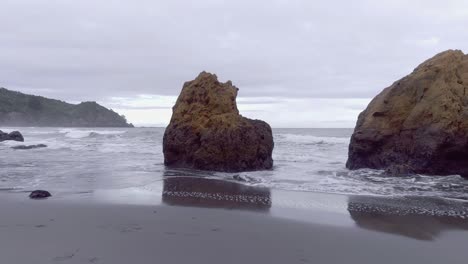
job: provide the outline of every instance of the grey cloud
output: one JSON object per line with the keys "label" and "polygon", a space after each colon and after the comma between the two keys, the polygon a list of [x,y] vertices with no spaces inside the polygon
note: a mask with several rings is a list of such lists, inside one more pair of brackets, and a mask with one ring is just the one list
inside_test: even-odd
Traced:
{"label": "grey cloud", "polygon": [[255,104],[261,105],[270,104],[268,105],[275,104],[276,104],[284,102],[284,100],[279,98],[257,98],[253,97],[255,98],[238,98],[237,100],[237,104],[242,105],[257,105]]}
{"label": "grey cloud", "polygon": [[177,95],[184,81],[192,79],[202,70],[216,72],[222,81],[231,80],[240,88],[239,97],[269,97],[370,98],[397,79],[407,74],[419,63],[438,52],[450,48],[467,49],[468,35],[463,33],[468,22],[468,1],[408,1],[398,0],[376,1],[367,0],[353,1],[264,0],[260,1],[241,0],[233,1],[206,0],[194,1],[173,0],[169,1],[124,1],[66,0],[60,1],[8,0],[1,3],[0,16],[0,86],[67,100],[104,100],[112,96],[130,97],[141,94]]}

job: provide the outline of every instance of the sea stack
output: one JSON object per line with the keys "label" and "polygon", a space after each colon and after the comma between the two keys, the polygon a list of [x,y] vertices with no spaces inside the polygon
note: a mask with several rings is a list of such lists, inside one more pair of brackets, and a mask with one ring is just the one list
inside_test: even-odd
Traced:
{"label": "sea stack", "polygon": [[171,121],[165,131],[163,142],[164,161],[166,166],[190,168],[215,171],[236,172],[271,169],[273,164],[272,151],[274,146],[271,127],[264,121],[247,119],[239,114],[236,103],[238,88],[232,85],[231,81],[224,83],[219,82],[216,75],[202,71],[196,79],[185,83],[174,107]]}
{"label": "sea stack", "polygon": [[359,116],[355,130],[351,138],[348,160],[346,166],[350,169],[370,168],[379,169],[385,169],[392,174],[416,173],[434,175],[450,175],[457,174],[468,178],[468,56],[458,50],[448,50],[437,55],[421,64],[409,75],[397,81],[377,95]]}

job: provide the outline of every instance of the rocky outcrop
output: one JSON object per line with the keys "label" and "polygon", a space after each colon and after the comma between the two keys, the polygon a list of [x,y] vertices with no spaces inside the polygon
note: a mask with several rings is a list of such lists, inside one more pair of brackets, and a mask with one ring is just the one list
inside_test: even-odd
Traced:
{"label": "rocky outcrop", "polygon": [[0,142],[3,141],[9,140],[16,141],[24,142],[24,139],[21,133],[17,131],[14,131],[10,133],[6,133],[0,130]]}
{"label": "rocky outcrop", "polygon": [[436,175],[446,175],[457,174],[468,177],[468,56],[457,50],[450,50],[441,53],[419,65],[411,74],[397,81],[374,98],[368,106],[359,116],[355,130],[352,136],[349,148],[349,156],[346,166],[351,169],[367,168],[384,169],[393,174],[416,173]]}
{"label": "rocky outcrop", "polygon": [[173,109],[173,115],[164,135],[163,147],[165,166],[184,167],[205,170],[234,172],[256,170],[271,169],[273,164],[272,153],[274,143],[270,126],[265,122],[258,120],[252,120],[239,115],[236,103],[238,89],[231,82],[221,83],[217,80],[217,76],[203,71],[195,80],[185,83]]}
{"label": "rocky outcrop", "polygon": [[10,147],[13,149],[18,150],[25,150],[41,148],[45,148],[48,146],[44,144],[37,144],[35,145],[22,145]]}

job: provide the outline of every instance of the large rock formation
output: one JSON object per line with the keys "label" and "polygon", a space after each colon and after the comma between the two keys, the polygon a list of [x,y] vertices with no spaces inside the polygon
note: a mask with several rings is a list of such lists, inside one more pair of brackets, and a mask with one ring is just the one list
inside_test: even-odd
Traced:
{"label": "large rock formation", "polygon": [[236,102],[238,88],[232,85],[231,81],[220,83],[215,75],[203,71],[195,80],[185,83],[174,107],[171,121],[164,134],[163,147],[165,162],[167,166],[183,167],[207,170],[233,172],[268,169],[272,168],[273,162],[272,157],[273,141],[271,128],[266,122],[248,119],[239,115]]}
{"label": "large rock formation", "polygon": [[468,177],[468,56],[457,50],[450,50],[441,53],[421,64],[410,74],[382,91],[359,116],[357,123],[349,148],[349,158],[346,166],[351,169],[368,168],[387,169],[394,174],[409,173],[417,173],[437,175],[444,175],[457,174]]}

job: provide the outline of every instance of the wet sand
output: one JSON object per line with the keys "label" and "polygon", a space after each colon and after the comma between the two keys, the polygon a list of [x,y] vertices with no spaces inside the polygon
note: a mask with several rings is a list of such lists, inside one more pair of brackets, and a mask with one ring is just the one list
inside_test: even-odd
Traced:
{"label": "wet sand", "polygon": [[[38,264],[63,263],[276,263],[445,263],[463,264],[468,262],[468,220],[464,217],[466,204],[434,199],[403,198],[393,199],[378,197],[348,196],[312,193],[280,192],[217,182],[188,180],[184,179],[165,183],[163,195],[154,204],[137,205],[133,204],[98,202],[87,199],[66,200],[59,197],[37,201],[25,199],[25,194],[0,194],[0,263],[11,264],[34,263]],[[288,206],[303,201],[307,206]],[[419,211],[422,207],[435,209]]]}

